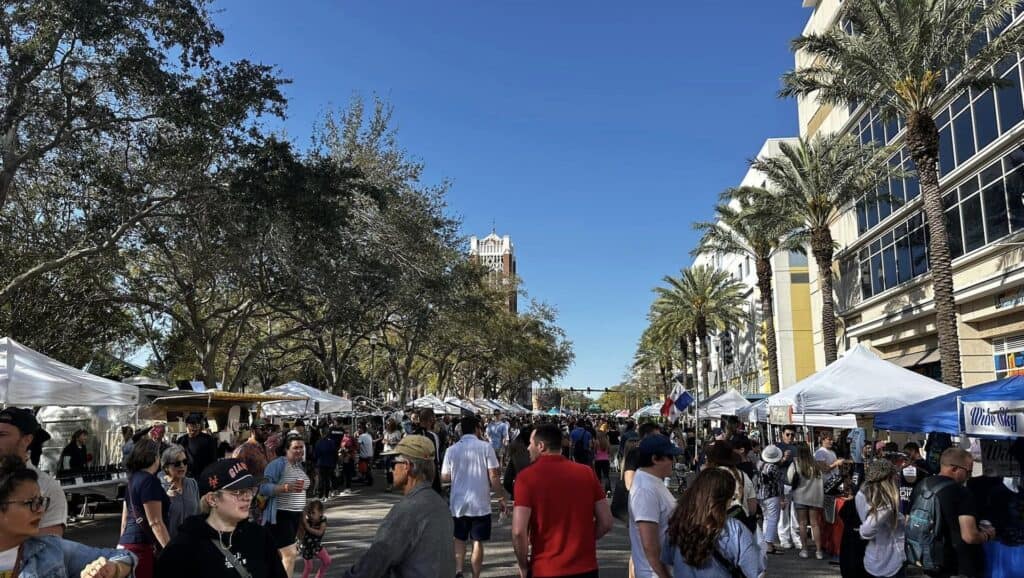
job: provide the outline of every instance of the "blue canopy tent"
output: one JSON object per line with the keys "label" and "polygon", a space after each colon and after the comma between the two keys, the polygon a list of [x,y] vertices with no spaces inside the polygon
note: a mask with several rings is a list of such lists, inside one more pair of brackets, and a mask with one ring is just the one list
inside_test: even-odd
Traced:
{"label": "blue canopy tent", "polygon": [[[1014,376],[959,390],[898,409],[874,415],[874,428],[881,430],[928,433],[937,432],[957,435],[963,431],[959,413],[958,401],[967,402],[1018,401],[1024,400],[1024,376]],[[987,437],[982,434],[975,437]]]}

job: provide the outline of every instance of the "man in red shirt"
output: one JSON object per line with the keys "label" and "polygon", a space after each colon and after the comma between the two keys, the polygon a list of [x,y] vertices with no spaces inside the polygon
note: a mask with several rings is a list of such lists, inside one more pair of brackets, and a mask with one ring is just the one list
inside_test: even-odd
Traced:
{"label": "man in red shirt", "polygon": [[544,423],[533,430],[529,448],[532,464],[521,471],[515,481],[515,500],[512,525],[512,538],[521,578],[596,578],[598,574],[596,542],[612,528],[613,520],[605,493],[592,468],[572,462],[561,455],[562,433],[558,427]]}

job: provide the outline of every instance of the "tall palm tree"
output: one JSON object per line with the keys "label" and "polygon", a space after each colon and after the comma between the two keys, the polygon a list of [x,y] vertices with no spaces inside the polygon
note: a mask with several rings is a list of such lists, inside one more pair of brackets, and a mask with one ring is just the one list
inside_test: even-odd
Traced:
{"label": "tall palm tree", "polygon": [[819,287],[822,299],[822,328],[826,366],[837,359],[836,325],[833,289],[833,258],[835,246],[830,227],[837,221],[851,203],[862,196],[875,197],[878,185],[894,172],[886,162],[892,151],[884,148],[865,147],[849,136],[830,135],[816,138],[810,141],[800,139],[796,145],[780,143],[780,155],[755,159],[751,166],[765,174],[779,202],[777,210],[790,212],[802,225],[791,241],[808,242],[818,268]]}
{"label": "tall palm tree", "polygon": [[684,320],[688,317],[692,318],[695,336],[700,344],[701,365],[700,374],[705,397],[709,392],[709,354],[708,339],[709,329],[721,330],[737,324],[742,314],[744,302],[742,295],[742,285],[727,273],[716,268],[702,265],[682,270],[679,277],[666,276],[663,280],[667,287],[655,287],[657,297],[652,307],[657,314],[666,316],[670,319]]}
{"label": "tall palm tree", "polygon": [[653,318],[652,321],[642,334],[635,357],[634,368],[649,367],[657,369],[661,380],[663,395],[668,395],[671,389],[671,380],[674,371],[675,341],[671,334],[671,329],[665,324],[660,324]]}
{"label": "tall palm tree", "polygon": [[774,195],[768,190],[758,187],[739,187],[726,190],[721,194],[719,203],[715,208],[716,221],[710,222],[699,222],[694,224],[694,228],[702,233],[702,239],[693,254],[732,254],[750,257],[755,264],[762,316],[765,323],[765,341],[767,350],[770,393],[777,393],[780,389],[777,345],[775,336],[772,280],[773,273],[771,260],[776,253],[804,249],[795,234],[800,228],[800,222],[790,211],[780,211]]}
{"label": "tall palm tree", "polygon": [[[939,134],[934,117],[942,100],[969,87],[980,91],[1000,84],[991,67],[1007,56],[1024,49],[1024,25],[1009,25],[1017,0],[847,0],[840,15],[852,24],[853,35],[837,27],[824,33],[801,36],[793,42],[793,51],[803,51],[814,64],[785,74],[782,96],[815,95],[820,102],[831,104],[861,104],[878,109],[885,118],[901,117],[906,121],[905,143],[918,172],[923,205],[929,232],[929,257],[933,286],[942,376],[947,385],[962,386],[950,250],[938,183]],[[1003,32],[985,45],[988,32],[996,33]]]}

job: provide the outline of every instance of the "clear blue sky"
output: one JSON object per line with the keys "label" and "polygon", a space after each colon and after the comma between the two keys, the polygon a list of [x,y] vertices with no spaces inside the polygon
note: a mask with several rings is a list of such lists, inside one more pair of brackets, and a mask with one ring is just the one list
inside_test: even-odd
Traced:
{"label": "clear blue sky", "polygon": [[810,13],[798,0],[675,0],[629,2],[573,0],[321,0],[317,1],[219,0],[216,19],[227,37],[219,56],[276,64],[290,80],[287,134],[304,147],[314,122],[328,109],[345,106],[354,94],[379,94],[394,105],[401,145],[426,163],[428,181],[451,178],[450,208],[462,220],[465,234],[487,235],[494,219],[499,233],[513,235],[521,277],[531,297],[552,304],[575,347],[576,361],[562,385],[604,387],[617,383],[630,363],[656,284],[692,261],[688,254],[696,239],[690,223],[707,217],[720,190],[737,184],[765,138],[796,135],[796,102],[776,99],[780,74],[794,65],[787,42],[800,33]]}

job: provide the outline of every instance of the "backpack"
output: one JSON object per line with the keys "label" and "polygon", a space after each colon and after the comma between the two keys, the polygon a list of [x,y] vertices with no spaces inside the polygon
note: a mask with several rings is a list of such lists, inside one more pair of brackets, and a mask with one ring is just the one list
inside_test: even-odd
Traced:
{"label": "backpack", "polygon": [[944,559],[945,540],[941,532],[942,516],[938,493],[956,482],[940,475],[922,480],[920,490],[911,506],[911,510],[906,522],[905,537],[905,552],[908,563],[915,565],[926,571],[940,570]]}

